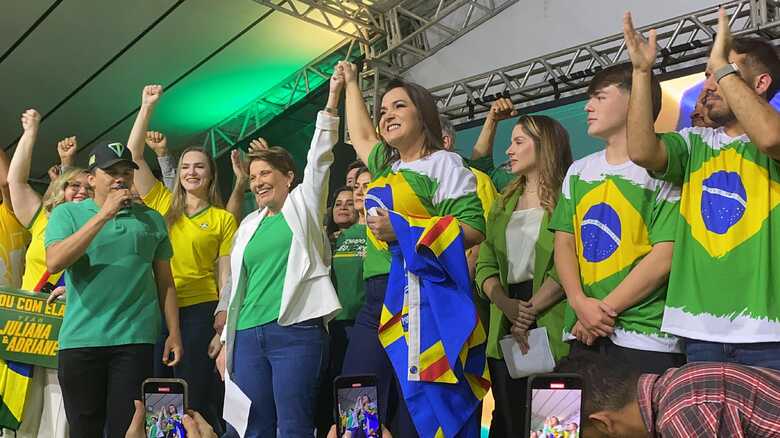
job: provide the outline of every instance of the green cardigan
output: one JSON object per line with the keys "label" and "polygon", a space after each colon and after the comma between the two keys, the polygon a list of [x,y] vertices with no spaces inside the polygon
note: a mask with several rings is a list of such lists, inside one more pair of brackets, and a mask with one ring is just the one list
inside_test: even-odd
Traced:
{"label": "green cardigan", "polygon": [[[485,296],[482,286],[486,279],[497,275],[504,290],[508,290],[507,278],[508,270],[506,228],[521,194],[517,191],[506,200],[506,205],[502,206],[503,196],[493,203],[487,222],[486,239],[481,243],[476,270],[476,283],[480,293]],[[535,247],[533,294],[537,291],[548,276],[558,281],[554,268],[553,250],[554,246],[554,234],[548,230],[549,214],[545,213],[540,228],[539,235]],[[563,320],[565,301],[562,301],[546,311],[537,318],[537,326],[547,328],[552,351],[556,361],[568,353],[568,344],[562,341]],[[500,347],[499,341],[510,332],[510,322],[495,304],[491,304],[487,343],[487,357],[499,359],[503,357]]]}

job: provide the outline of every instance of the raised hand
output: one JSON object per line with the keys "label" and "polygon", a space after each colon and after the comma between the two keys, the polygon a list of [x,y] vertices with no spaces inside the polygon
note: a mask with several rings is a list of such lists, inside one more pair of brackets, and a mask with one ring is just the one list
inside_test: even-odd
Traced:
{"label": "raised hand", "polygon": [[168,155],[167,143],[167,139],[165,135],[159,132],[155,131],[147,131],[145,139],[146,144],[153,150],[158,157],[164,156]]}
{"label": "raised hand", "polygon": [[342,74],[346,83],[358,82],[357,81],[358,76],[357,71],[357,66],[354,64],[347,61],[340,61],[336,67],[336,71]]}
{"label": "raised hand", "polygon": [[231,162],[234,174],[238,182],[239,181],[246,182],[249,178],[246,164],[241,160],[240,153],[239,149],[235,149],[231,151]]}
{"label": "raised hand", "polygon": [[142,95],[142,106],[151,107],[155,105],[159,100],[162,94],[163,90],[162,85],[148,85],[143,88]]}
{"label": "raised hand", "polygon": [[330,93],[332,94],[339,95],[343,89],[345,82],[345,77],[342,69],[338,69],[338,64],[334,69],[334,71],[330,79]]}
{"label": "raised hand", "polygon": [[54,165],[49,168],[47,172],[51,182],[52,181],[53,181],[59,177],[61,173],[61,166],[59,165]]}
{"label": "raised hand", "polygon": [[21,122],[24,132],[37,132],[40,122],[40,114],[34,109],[27,109],[21,116]]}
{"label": "raised hand", "polygon": [[251,141],[249,145],[249,152],[255,152],[263,150],[267,150],[269,149],[269,145],[267,141],[263,138],[262,137],[258,137],[258,138]]}
{"label": "raised hand", "polygon": [[72,166],[75,161],[75,157],[78,147],[77,139],[74,135],[70,137],[67,137],[59,141],[57,145],[57,149],[60,160],[61,163],[67,166]]}
{"label": "raised hand", "polygon": [[514,108],[512,101],[510,99],[502,97],[496,100],[492,103],[489,111],[487,117],[497,122],[513,117],[517,116],[518,112]]}
{"label": "raised hand", "polygon": [[634,70],[645,72],[650,72],[655,61],[657,48],[656,43],[656,33],[655,29],[651,29],[648,33],[648,38],[646,39],[635,30],[630,12],[626,12],[623,21],[623,28],[624,38],[626,45]]}
{"label": "raised hand", "polygon": [[719,10],[718,29],[711,51],[709,61],[709,66],[713,72],[728,64],[728,57],[731,50],[732,41],[732,37],[729,25],[729,21],[724,8],[722,6]]}

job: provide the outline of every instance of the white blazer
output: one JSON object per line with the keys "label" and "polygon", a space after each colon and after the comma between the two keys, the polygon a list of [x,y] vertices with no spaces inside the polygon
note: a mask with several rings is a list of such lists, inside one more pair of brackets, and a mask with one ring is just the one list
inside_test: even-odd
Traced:
{"label": "white blazer", "polygon": [[[324,325],[335,316],[342,308],[330,278],[331,254],[330,245],[324,229],[324,220],[327,208],[328,187],[330,167],[334,160],[333,148],[338,139],[339,117],[333,116],[324,111],[319,111],[315,131],[308,154],[302,183],[290,192],[281,210],[283,216],[291,230],[293,237],[287,262],[287,267],[277,324],[285,326],[316,318],[323,318]],[[241,223],[235,235],[231,256],[231,283],[226,325],[222,337],[226,350],[226,379],[232,369],[232,357],[236,326],[246,291],[246,274],[243,268],[243,259],[246,246],[267,214],[267,207],[248,215]]]}

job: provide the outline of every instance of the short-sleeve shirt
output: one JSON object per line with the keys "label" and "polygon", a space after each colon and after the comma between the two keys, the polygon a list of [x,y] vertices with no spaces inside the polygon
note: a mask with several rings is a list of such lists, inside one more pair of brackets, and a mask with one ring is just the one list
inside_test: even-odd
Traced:
{"label": "short-sleeve shirt", "polygon": [[[224,209],[211,205],[192,215],[182,214],[170,227],[169,232],[174,255],[171,261],[172,271],[176,287],[179,307],[183,307],[218,300],[218,290],[216,268],[218,258],[230,255],[233,239],[237,226],[235,217]],[[173,198],[171,193],[159,180],[143,198],[144,203],[164,216],[171,207]]]}
{"label": "short-sleeve shirt", "polygon": [[[40,281],[47,270],[45,256],[44,239],[44,235],[48,222],[48,213],[41,207],[36,214],[29,228],[31,235],[31,240],[25,256],[25,267],[24,274],[22,278],[22,289],[32,291]],[[63,273],[51,273],[47,281],[52,284],[56,284]]]}
{"label": "short-sleeve shirt", "polygon": [[[671,184],[652,178],[646,170],[630,161],[617,165],[607,163],[605,151],[600,151],[572,163],[564,179],[561,195],[549,225],[550,230],[574,234],[581,281],[584,293],[589,297],[603,299],[619,285],[636,265],[649,253],[653,245],[660,242],[673,241],[678,213],[679,189]],[[678,339],[660,331],[666,293],[666,283],[635,306],[625,310],[618,316],[611,339],[616,345],[647,351],[680,352]],[[570,331],[577,319],[572,307],[567,306],[564,319],[564,340],[572,339]]]}
{"label": "short-sleeve shirt", "polygon": [[[59,335],[59,349],[64,349],[139,344],[154,344],[160,335],[161,315],[153,266],[154,261],[168,261],[173,254],[164,220],[158,212],[139,204],[133,204],[105,223],[90,243],[85,253],[64,271],[68,303]],[[51,213],[45,235],[45,248],[69,237],[85,225],[100,209],[91,198],[77,203],[70,202],[59,205]]]}
{"label": "short-sleeve shirt", "polygon": [[355,224],[340,233],[333,246],[332,273],[332,279],[340,301],[342,309],[335,319],[340,320],[354,320],[363,304],[365,299],[363,275],[363,262],[366,254],[367,236],[367,226],[363,224]]}
{"label": "short-sleeve shirt", "polygon": [[30,239],[30,234],[26,228],[19,222],[7,203],[3,201],[0,205],[0,285],[18,288],[21,284],[22,272],[24,268],[24,259],[25,249]]}
{"label": "short-sleeve shirt", "polygon": [[780,341],[780,229],[780,167],[776,161],[759,151],[746,135],[731,138],[720,128],[689,128],[676,133],[661,134],[668,156],[668,168],[656,177],[682,185],[679,225],[677,231],[662,330],[684,337],[714,342],[735,343],[774,342]]}
{"label": "short-sleeve shirt", "polygon": [[[374,178],[368,186],[366,201],[375,201],[385,208],[395,211],[400,214],[428,218],[436,216],[453,216],[460,222],[468,225],[484,234],[485,222],[481,202],[476,193],[476,180],[472,172],[464,166],[462,158],[457,153],[440,150],[412,162],[395,161],[390,165],[384,164],[386,147],[383,143],[378,143],[371,151],[368,161],[368,168]],[[364,278],[368,278],[389,273],[391,257],[386,243],[377,239],[369,229],[364,272]]]}

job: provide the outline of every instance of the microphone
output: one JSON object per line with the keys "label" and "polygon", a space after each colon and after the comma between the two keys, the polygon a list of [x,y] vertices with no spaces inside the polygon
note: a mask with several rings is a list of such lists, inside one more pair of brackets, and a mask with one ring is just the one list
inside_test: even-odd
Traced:
{"label": "microphone", "polygon": [[[123,202],[123,210],[126,209],[130,208],[132,204],[132,200],[128,199]],[[116,185],[117,190],[125,189],[129,189],[129,188],[126,183],[122,182],[121,182]]]}

